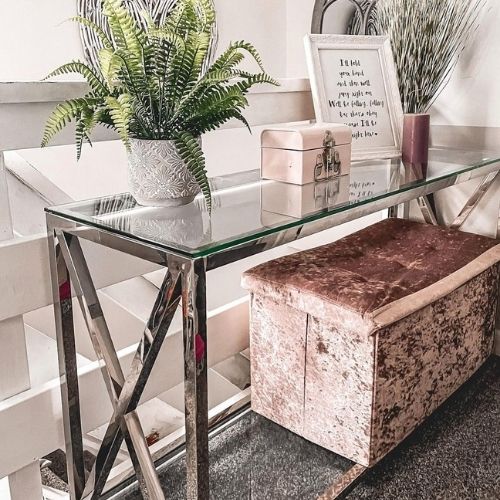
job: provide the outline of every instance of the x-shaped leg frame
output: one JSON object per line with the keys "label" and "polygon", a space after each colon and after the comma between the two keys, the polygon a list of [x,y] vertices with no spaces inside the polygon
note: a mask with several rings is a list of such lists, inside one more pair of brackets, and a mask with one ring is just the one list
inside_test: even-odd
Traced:
{"label": "x-shaped leg frame", "polygon": [[450,227],[456,229],[462,228],[462,226],[495,182],[500,176],[500,171],[490,173],[483,178],[481,182],[472,195],[467,201],[463,208]]}
{"label": "x-shaped leg frame", "polygon": [[[481,181],[479,185],[474,192],[468,199],[463,208],[449,227],[455,229],[460,229],[496,181],[500,176],[500,171],[495,171],[486,175]],[[439,225],[435,212],[434,195],[421,196],[416,199],[417,204],[424,219],[427,224]],[[405,218],[409,217],[409,206],[405,206]],[[500,238],[500,216],[498,222],[498,228],[497,232]],[[397,212],[396,208],[392,211],[391,216],[396,216]],[[411,170],[412,174],[415,173]]]}
{"label": "x-shaped leg frame", "polygon": [[[136,410],[177,308],[182,299],[185,359],[186,451],[188,470],[188,499],[208,498],[208,413],[207,388],[205,262],[172,259],[127,377],[123,373],[113,343],[79,240],[75,235],[57,229],[53,235],[49,234],[53,275],[57,274],[57,284],[54,288],[59,355],[62,380],[63,405],[67,403],[65,410],[65,429],[68,470],[71,497],[75,499],[99,499],[123,440],[125,440],[143,497],[157,500],[165,499]],[[76,295],[98,359],[101,364],[102,373],[113,408],[113,413],[91,471],[87,476],[84,468],[80,408],[73,325],[71,286]],[[54,236],[57,236],[58,246],[54,246]]]}

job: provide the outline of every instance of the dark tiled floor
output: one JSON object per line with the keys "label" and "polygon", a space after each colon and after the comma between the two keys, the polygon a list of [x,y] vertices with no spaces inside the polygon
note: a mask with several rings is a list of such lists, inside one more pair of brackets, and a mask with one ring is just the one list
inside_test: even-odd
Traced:
{"label": "dark tiled floor", "polygon": [[[476,376],[444,405],[401,445],[367,474],[348,496],[348,500],[432,500],[492,500],[500,498],[500,358],[492,358]],[[218,500],[237,500],[250,498],[254,500],[312,500],[327,488],[341,472],[349,467],[350,462],[311,444],[254,414],[249,414],[238,423],[215,438],[211,445],[211,498]],[[168,499],[184,499],[184,478],[185,464],[180,461],[163,471],[161,478]],[[119,496],[125,500],[135,500],[141,497],[135,489]]]}

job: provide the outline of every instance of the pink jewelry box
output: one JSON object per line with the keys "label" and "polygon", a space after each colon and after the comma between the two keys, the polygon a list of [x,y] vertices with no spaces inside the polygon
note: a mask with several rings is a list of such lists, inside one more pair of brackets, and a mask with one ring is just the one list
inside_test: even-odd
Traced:
{"label": "pink jewelry box", "polygon": [[267,129],[262,132],[261,139],[261,178],[302,185],[329,178],[349,174],[351,161],[351,153],[352,133],[350,127],[342,124],[323,124],[302,125],[293,127]]}

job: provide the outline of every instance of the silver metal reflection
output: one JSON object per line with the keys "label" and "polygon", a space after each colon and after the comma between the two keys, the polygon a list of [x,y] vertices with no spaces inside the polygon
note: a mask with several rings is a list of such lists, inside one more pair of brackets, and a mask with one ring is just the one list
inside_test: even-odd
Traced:
{"label": "silver metal reflection", "polygon": [[[113,464],[117,449],[120,445],[122,440],[117,423],[125,416],[136,409],[167,332],[180,300],[180,280],[167,271],[142,339],[139,345],[132,363],[130,371],[125,381],[112,417],[105,434],[103,445],[99,451],[92,473],[96,475],[96,469],[100,477],[96,477],[96,485],[99,480],[99,487],[104,486],[105,482]],[[157,496],[152,498],[164,498],[158,491]],[[116,452],[113,447],[113,443],[117,443]],[[153,467],[150,471],[156,475]]]}
{"label": "silver metal reflection", "polygon": [[[62,254],[71,277],[73,286],[81,308],[94,348],[97,357],[101,363],[102,371],[110,399],[115,411],[125,382],[125,378],[119,362],[107,324],[82,251],[78,239],[61,231],[56,231]],[[137,475],[144,498],[162,499],[163,495],[148,448],[138,416],[135,411],[130,411],[114,420],[125,438],[131,459]],[[98,498],[105,484],[102,473],[95,477],[94,470],[85,485],[82,498]],[[117,440],[113,440],[115,444],[114,449],[118,451]],[[109,442],[105,439],[103,443],[106,447]]]}
{"label": "silver metal reflection", "polygon": [[500,177],[500,172],[489,172],[481,182],[479,186],[468,200],[460,213],[451,225],[450,227],[456,229],[460,228],[478,205],[490,188],[495,183],[496,179]]}
{"label": "silver metal reflection", "polygon": [[[76,233],[54,228],[58,218],[48,214],[49,242],[51,249],[51,268],[54,286],[54,303],[59,353],[69,481],[71,499],[96,499],[100,497],[121,444],[125,438],[143,497],[155,500],[165,499],[136,411],[137,406],[179,303],[183,298],[186,352],[186,430],[188,470],[188,499],[208,498],[208,424],[205,281],[205,261],[176,260],[175,256],[162,256],[170,265],[133,361],[129,375],[125,378],[120,365],[89,270]],[[71,284],[79,302],[96,354],[101,363],[103,375],[114,412],[90,474],[86,475],[83,463],[83,445],[80,415],[77,368],[73,326]],[[53,236],[57,236],[57,247]]]}
{"label": "silver metal reflection", "polygon": [[54,230],[48,217],[48,234],[49,256],[52,281],[52,285],[58,354],[64,430],[69,491],[71,498],[77,499],[81,498],[86,481],[84,463],[79,391],[72,308],[71,284],[68,269],[62,255],[60,247],[56,244]]}
{"label": "silver metal reflection", "polygon": [[438,225],[437,217],[436,216],[432,204],[427,196],[422,196],[417,199],[418,206],[423,216],[425,221],[427,224]]}
{"label": "silver metal reflection", "polygon": [[209,500],[209,483],[208,428],[207,333],[206,300],[206,259],[199,259],[191,262],[187,262],[182,265],[182,295],[184,358],[186,450],[187,474],[187,499]]}

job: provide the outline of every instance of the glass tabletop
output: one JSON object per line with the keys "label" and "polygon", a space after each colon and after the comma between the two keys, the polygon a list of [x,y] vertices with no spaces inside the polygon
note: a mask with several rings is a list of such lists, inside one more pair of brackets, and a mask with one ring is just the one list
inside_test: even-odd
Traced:
{"label": "glass tabletop", "polygon": [[258,239],[262,237],[373,203],[398,194],[434,184],[441,180],[452,179],[461,182],[468,180],[467,172],[483,169],[489,165],[500,168],[500,154],[446,149],[431,149],[427,172],[423,175],[415,167],[403,165],[400,159],[354,162],[349,175],[301,186],[261,179],[258,169],[210,179],[214,205],[210,214],[200,194],[193,203],[181,207],[167,208],[146,207],[139,205],[131,195],[127,193],[48,208],[47,212],[73,221],[117,234],[195,258],[214,254],[225,249]]}

